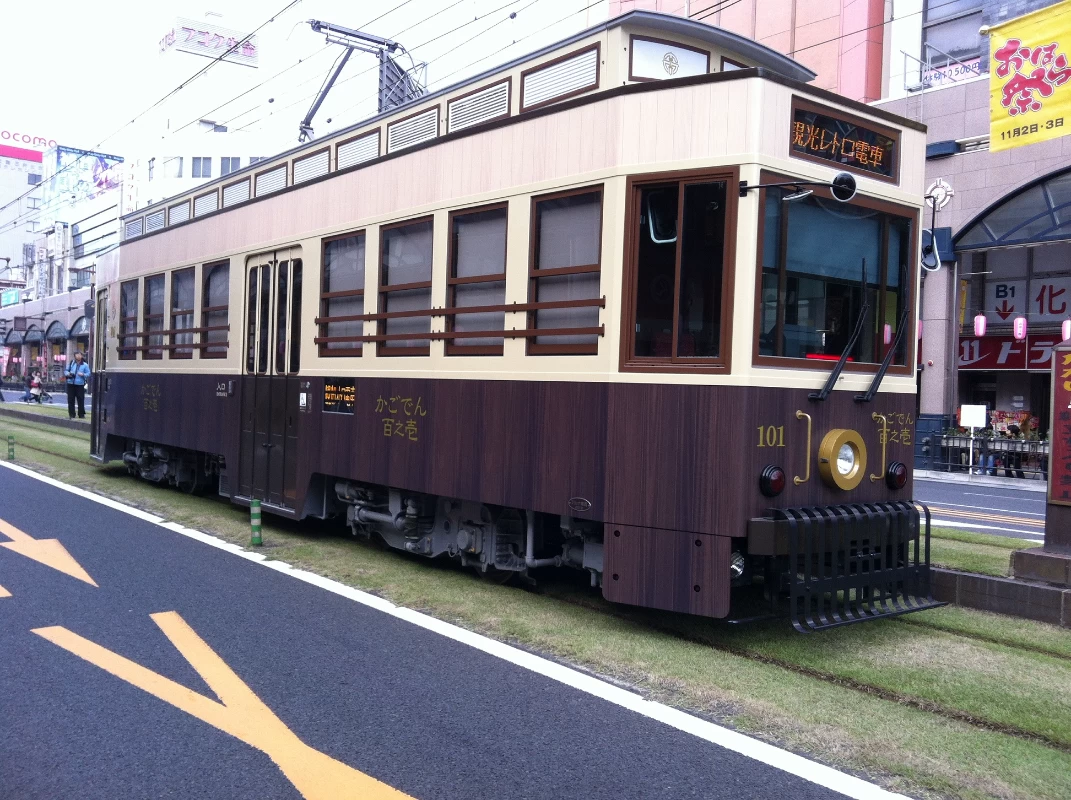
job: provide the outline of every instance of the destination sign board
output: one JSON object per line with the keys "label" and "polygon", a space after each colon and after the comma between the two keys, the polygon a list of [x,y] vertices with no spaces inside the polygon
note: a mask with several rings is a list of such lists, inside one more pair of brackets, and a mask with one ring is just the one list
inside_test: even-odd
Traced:
{"label": "destination sign board", "polygon": [[897,181],[898,165],[899,135],[896,131],[845,115],[833,110],[794,97],[790,130],[790,154],[796,157],[826,163],[888,181]]}
{"label": "destination sign board", "polygon": [[351,378],[325,378],[323,401],[323,411],[329,413],[355,414],[355,379]]}

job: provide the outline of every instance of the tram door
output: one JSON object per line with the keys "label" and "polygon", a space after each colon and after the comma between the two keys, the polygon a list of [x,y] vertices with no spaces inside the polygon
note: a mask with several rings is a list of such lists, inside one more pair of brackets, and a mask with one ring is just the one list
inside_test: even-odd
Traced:
{"label": "tram door", "polygon": [[107,377],[107,309],[108,291],[106,287],[97,291],[95,311],[95,323],[91,354],[87,352],[87,357],[91,358],[92,382],[91,435],[91,456],[102,461],[104,454],[106,437],[102,429],[106,421],[105,392]]}
{"label": "tram door", "polygon": [[245,363],[242,391],[242,414],[239,468],[239,497],[262,500],[265,504],[291,509],[295,507],[298,409],[298,372],[300,368],[300,311],[302,287],[302,262],[298,248],[264,254],[249,261],[246,270]]}

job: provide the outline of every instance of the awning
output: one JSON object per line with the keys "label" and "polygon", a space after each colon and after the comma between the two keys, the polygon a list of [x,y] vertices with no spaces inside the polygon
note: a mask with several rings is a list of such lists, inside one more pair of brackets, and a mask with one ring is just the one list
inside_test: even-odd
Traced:
{"label": "awning", "polygon": [[56,320],[51,323],[46,331],[45,338],[50,341],[65,341],[68,337],[68,332],[65,326],[60,321]]}
{"label": "awning", "polygon": [[23,342],[28,344],[37,343],[42,343],[44,339],[43,333],[40,329],[33,327],[24,332]]}
{"label": "awning", "polygon": [[15,330],[9,330],[5,336],[3,344],[6,346],[20,346],[23,342],[23,333]]}
{"label": "awning", "polygon": [[1027,184],[1003,197],[976,216],[954,237],[955,249],[960,251],[1065,240],[1071,239],[1071,169],[1063,168]]}
{"label": "awning", "polygon": [[78,318],[72,326],[69,333],[69,338],[88,337],[89,335],[89,321],[87,317],[83,316]]}

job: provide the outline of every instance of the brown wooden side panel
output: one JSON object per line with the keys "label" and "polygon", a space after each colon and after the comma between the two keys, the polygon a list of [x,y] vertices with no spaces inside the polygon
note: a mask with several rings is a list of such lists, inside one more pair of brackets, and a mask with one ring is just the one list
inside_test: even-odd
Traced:
{"label": "brown wooden side panel", "polygon": [[[150,441],[159,444],[224,455],[228,464],[237,465],[237,448],[240,425],[240,387],[234,377],[212,375],[109,373],[105,378],[112,383],[104,396],[108,411],[107,433],[113,436]],[[230,380],[235,381],[233,394],[227,394]]]}
{"label": "brown wooden side panel", "polygon": [[357,380],[354,414],[322,413],[323,379],[309,378],[309,417],[319,417],[317,442],[304,442],[298,468],[299,477],[313,472],[482,502],[556,513],[569,513],[569,498],[582,497],[592,504],[588,517],[598,519],[602,509],[606,392],[603,384],[494,381],[454,381],[370,378]]}
{"label": "brown wooden side panel", "polygon": [[[851,393],[835,391],[824,403],[808,400],[808,391],[750,387],[612,384],[609,388],[605,521],[743,537],[748,518],[765,515],[769,508],[883,501],[911,498],[912,482],[899,491],[892,491],[881,481],[871,481],[869,475],[882,473],[881,424],[871,419],[874,412],[886,414],[890,432],[886,459],[913,464],[914,395],[881,394],[871,403],[855,403]],[[868,455],[867,474],[856,489],[848,493],[825,486],[818,473],[818,450],[823,436],[833,428],[852,428],[863,436]],[[782,466],[789,478],[785,491],[773,500],[763,497],[758,488],[759,475],[766,465]],[[807,422],[796,418],[797,409],[812,415],[811,449],[807,451]],[[775,429],[775,447],[759,441],[759,427]],[[791,478],[806,477],[809,463],[810,479],[798,486]]]}
{"label": "brown wooden side panel", "polygon": [[605,566],[603,577],[603,595],[608,601],[706,616],[723,617],[729,613],[730,583],[729,560],[731,540],[726,537],[621,525],[607,525],[604,530]]}

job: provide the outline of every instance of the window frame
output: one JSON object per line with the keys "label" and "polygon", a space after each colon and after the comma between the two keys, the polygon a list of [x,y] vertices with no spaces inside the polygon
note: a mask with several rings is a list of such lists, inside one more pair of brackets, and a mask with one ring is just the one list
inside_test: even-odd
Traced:
{"label": "window frame", "polygon": [[[549,308],[574,308],[594,307],[598,309],[605,307],[605,296],[602,292],[603,236],[605,230],[606,196],[605,184],[601,182],[576,188],[531,196],[530,210],[528,282],[527,292],[526,355],[599,355],[599,339],[593,344],[563,343],[559,344],[541,344],[536,342],[536,336],[553,336],[554,329],[537,329],[536,324],[536,314],[544,304],[538,300],[538,279],[592,273],[599,275],[599,299],[576,306],[567,305],[571,301],[546,301],[553,304]],[[537,268],[539,256],[539,216],[537,212],[538,203],[586,194],[597,194],[599,198],[599,229],[597,234],[598,260],[595,264],[542,270]],[[591,329],[597,337],[605,336],[605,325],[601,323],[595,328]],[[569,328],[560,330],[587,330]],[[558,302],[567,303],[559,306]]]}
{"label": "window frame", "polygon": [[[212,157],[192,157],[191,177],[199,179],[205,179],[212,178]],[[208,171],[206,175],[204,166],[207,161]]]}
{"label": "window frame", "polygon": [[[140,335],[144,343],[141,346],[143,360],[162,360],[164,351],[166,347],[164,341],[167,337],[166,324],[166,319],[168,307],[167,272],[161,272],[143,277],[141,286],[142,294],[141,302],[142,308],[142,328]],[[161,314],[150,314],[148,306],[149,300],[148,281],[161,278],[164,289]],[[149,331],[149,321],[160,319],[161,329],[158,331]],[[162,342],[158,345],[151,345],[148,340],[153,336],[160,336]]]}
{"label": "window frame", "polygon": [[[976,7],[951,13],[935,18],[930,17],[930,7],[934,0],[923,0],[921,12],[921,19],[920,44],[921,56],[924,61],[927,57],[928,40],[927,36],[930,29],[974,15],[982,14],[984,21],[985,4],[979,0]],[[976,54],[967,55],[961,59],[953,56],[949,62],[931,68],[938,69],[946,68],[953,63],[964,63],[979,58],[979,70],[988,68],[985,57],[987,47],[982,37],[979,35],[979,48]],[[936,3],[936,8],[940,10],[940,3]]]}
{"label": "window frame", "polygon": [[[165,346],[169,359],[192,359],[196,344],[192,341],[188,344],[179,344],[176,340],[178,335],[186,335],[195,336],[196,295],[197,283],[196,266],[192,265],[188,267],[172,270],[170,274],[170,295],[167,304],[167,324],[169,341]],[[194,306],[188,309],[174,309],[175,287],[175,280],[184,273],[192,274],[192,283]],[[188,328],[176,329],[175,316],[189,316],[190,324]]]}
{"label": "window frame", "polygon": [[[120,282],[119,289],[119,325],[117,347],[119,360],[136,360],[139,349],[138,342],[141,294],[140,278]],[[135,288],[134,306],[135,312],[133,316],[122,316],[123,306],[123,287],[132,284]],[[124,331],[124,324],[133,321],[133,329],[129,332]],[[124,340],[132,340],[134,344],[124,344]]]}
{"label": "window frame", "polygon": [[[483,283],[506,282],[506,267],[509,245],[509,201],[503,201],[484,205],[452,210],[448,216],[448,241],[446,302],[445,309],[451,313],[446,314],[446,332],[453,334],[456,314],[451,312],[456,309],[456,287],[460,285],[477,285]],[[503,254],[503,272],[464,278],[456,277],[456,263],[457,251],[454,230],[454,222],[456,218],[493,211],[504,211],[506,231]],[[463,342],[464,338],[451,336],[445,338],[445,354],[449,356],[480,355],[503,355],[505,337],[495,337],[496,331],[488,331],[488,338],[503,338],[503,343],[498,345],[473,345],[457,344],[458,340]],[[503,297],[502,311],[508,314],[508,308]],[[495,306],[480,306],[475,308],[491,309]],[[505,334],[506,328],[504,320],[501,333]]]}
{"label": "window frame", "polygon": [[[756,246],[755,309],[752,330],[752,365],[756,367],[775,367],[822,372],[833,371],[838,359],[809,359],[759,354],[762,320],[763,248],[766,219],[765,209],[769,198],[769,189],[760,189]],[[918,314],[917,297],[920,265],[917,258],[912,258],[906,281],[905,305],[911,309],[905,328],[905,364],[890,364],[887,375],[910,376],[915,375],[916,337],[910,333],[916,330]],[[858,192],[849,203],[885,214],[909,219],[912,227],[909,253],[918,254],[919,245],[921,210],[863,194]],[[889,226],[887,218],[882,227],[882,263],[880,272],[882,284],[878,292],[877,310],[883,313],[888,277],[888,238]],[[880,366],[880,359],[876,362],[845,362],[844,371],[860,373],[876,373]],[[799,176],[761,170],[759,183],[767,183],[800,180]],[[814,196],[837,203],[828,188],[814,187]],[[778,258],[778,271],[784,261],[788,238],[782,234]],[[880,337],[884,330],[879,319],[876,337]],[[782,217],[782,231],[787,224],[787,214]]]}
{"label": "window frame", "polygon": [[[386,296],[393,293],[411,290],[428,290],[430,294],[433,290],[435,263],[434,255],[435,235],[434,214],[430,214],[379,226],[377,278],[377,309],[374,317],[377,321],[376,340],[377,344],[376,355],[389,357],[400,356],[430,356],[430,344],[436,337],[434,332],[430,331],[432,318],[435,314],[432,297],[426,313],[422,314],[411,311],[391,312],[386,310]],[[432,258],[429,280],[389,286],[383,284],[386,237],[382,234],[392,229],[430,222],[432,229]],[[414,334],[406,338],[413,339],[427,338],[428,344],[423,346],[407,346],[391,345],[389,340],[380,338],[387,335],[386,326],[387,320],[403,316],[414,317],[427,316],[429,323],[429,335]],[[367,302],[365,308],[367,314]]]}
{"label": "window frame", "polygon": [[[736,259],[739,204],[739,166],[638,174],[629,176],[626,182],[626,202],[625,257],[622,291],[622,322],[619,372],[722,374],[732,372],[732,337],[735,303]],[[669,357],[635,356],[635,322],[639,242],[640,198],[644,187],[676,183],[679,192],[678,211],[683,208],[685,186],[692,184],[720,182],[726,182],[726,203],[722,277],[722,304],[719,337],[720,354],[717,358],[676,356],[674,346]],[[678,245],[675,258],[674,303],[674,330],[679,324],[678,312],[681,249]]]}
{"label": "window frame", "polygon": [[[213,359],[224,358],[228,357],[229,340],[230,277],[230,260],[225,260],[202,264],[199,287],[201,294],[201,307],[200,311],[201,321],[200,341],[195,345],[199,350],[199,359]],[[227,267],[227,304],[222,306],[204,306],[208,296],[206,284],[210,275],[219,267]],[[227,312],[226,330],[227,338],[222,341],[208,341],[208,334],[217,327],[209,325],[207,314],[221,312]],[[212,352],[212,348],[222,348],[224,352]]]}
{"label": "window frame", "polygon": [[[323,238],[321,242],[321,272],[319,286],[319,313],[314,321],[318,331],[317,343],[319,357],[359,357],[363,355],[364,333],[363,323],[370,317],[365,301],[366,293],[364,284],[360,289],[331,292],[325,291],[327,272],[325,266],[327,245],[332,242],[359,236],[364,236],[365,250],[364,276],[367,280],[368,268],[368,240],[367,227]],[[338,322],[352,321],[362,323],[362,333],[353,339],[355,347],[328,349],[328,342],[320,341],[328,336],[328,323],[320,321],[328,316],[328,301],[337,298],[342,299],[350,297],[361,297],[363,313],[359,315],[343,315],[344,319],[332,320]]]}

